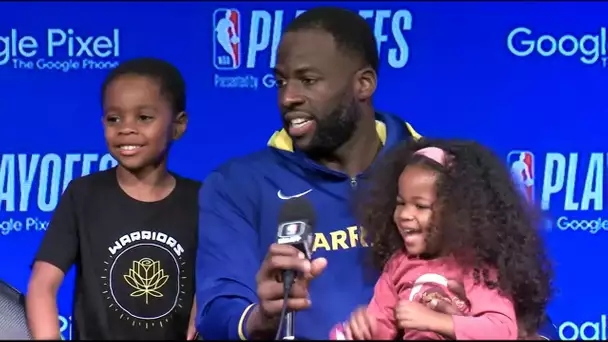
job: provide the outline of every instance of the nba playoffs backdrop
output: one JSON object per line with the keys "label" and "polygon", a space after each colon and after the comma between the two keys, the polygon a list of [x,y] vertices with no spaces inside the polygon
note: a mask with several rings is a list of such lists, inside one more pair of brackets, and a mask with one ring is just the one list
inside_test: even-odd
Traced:
{"label": "nba playoffs backdrop", "polygon": [[[608,125],[608,60],[607,51],[608,3],[487,3],[355,2],[342,4],[364,16],[375,33],[380,58],[379,85],[375,102],[378,109],[400,114],[422,134],[428,136],[473,138],[491,146],[501,155],[521,184],[522,191],[545,210],[547,219],[542,228],[557,271],[556,294],[548,310],[563,339],[606,340],[608,299],[604,292],[607,279],[608,213],[603,200],[607,189],[608,151],[604,130]],[[123,60],[143,56],[164,58],[179,66],[187,81],[190,125],[185,137],[175,145],[169,166],[183,175],[201,180],[216,166],[227,159],[260,149],[280,125],[275,84],[272,73],[282,29],[297,15],[318,3],[294,2],[119,3],[0,3],[0,210],[0,278],[25,292],[32,260],[63,190],[72,179],[116,165],[104,145],[101,121],[100,88],[106,73]],[[71,272],[59,294],[60,325],[64,338],[71,339],[71,313],[73,276]]]}

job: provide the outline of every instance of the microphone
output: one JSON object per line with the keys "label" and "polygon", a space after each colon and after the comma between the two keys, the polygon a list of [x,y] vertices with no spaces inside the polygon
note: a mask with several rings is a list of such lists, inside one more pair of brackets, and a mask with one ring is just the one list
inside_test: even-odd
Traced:
{"label": "microphone", "polygon": [[[286,201],[280,210],[278,218],[278,222],[277,244],[288,244],[293,246],[303,253],[309,261],[312,257],[313,237],[313,229],[316,219],[314,209],[312,205],[306,198],[298,197]],[[275,340],[278,340],[282,331],[283,323],[285,323],[285,332],[283,340],[291,340],[295,339],[294,332],[294,312],[287,313],[287,302],[291,288],[295,280],[296,275],[294,270],[284,270],[283,273],[284,298],[280,321]]]}

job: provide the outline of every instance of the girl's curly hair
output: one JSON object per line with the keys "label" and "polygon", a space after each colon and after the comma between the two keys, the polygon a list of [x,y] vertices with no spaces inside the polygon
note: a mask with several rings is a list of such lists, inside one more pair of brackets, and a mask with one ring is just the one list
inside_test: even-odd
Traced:
{"label": "girl's curly hair", "polygon": [[[525,200],[514,183],[508,170],[501,160],[487,148],[473,141],[427,139],[405,142],[386,153],[372,171],[371,180],[359,203],[360,221],[370,242],[374,262],[381,270],[396,251],[404,250],[403,241],[393,220],[398,192],[398,179],[406,166],[415,164],[430,168],[439,172],[437,187],[437,204],[441,208],[431,220],[442,223],[438,234],[434,235],[442,249],[454,255],[465,270],[472,270],[476,283],[482,282],[490,288],[496,288],[513,299],[518,318],[526,331],[536,331],[544,318],[546,306],[551,295],[552,269],[538,230],[540,217],[534,207]],[[413,154],[418,150],[431,145],[445,150],[452,161],[447,168],[441,168],[429,159]],[[489,267],[496,270],[496,277],[490,277]]]}

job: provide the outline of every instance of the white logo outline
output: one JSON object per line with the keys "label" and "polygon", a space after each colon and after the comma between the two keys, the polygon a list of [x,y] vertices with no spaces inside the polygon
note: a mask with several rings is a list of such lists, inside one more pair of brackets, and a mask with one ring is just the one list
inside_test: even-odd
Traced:
{"label": "white logo outline", "polygon": [[435,283],[447,287],[448,279],[442,275],[433,273],[427,273],[420,276],[415,280],[414,285],[410,293],[409,300],[413,302],[415,295],[421,291],[423,286],[428,283]]}
{"label": "white logo outline", "polygon": [[[172,313],[179,304],[182,278],[180,272],[180,266],[178,261],[174,254],[170,250],[163,246],[152,243],[144,242],[129,246],[129,247],[119,253],[113,261],[107,275],[107,281],[111,297],[116,305],[126,313],[132,317],[144,321],[151,321],[161,319]],[[176,294],[171,308],[161,315],[150,317],[144,317],[134,314],[129,310],[123,306],[114,293],[115,284],[111,281],[115,266],[120,257],[130,250],[142,246],[149,246],[162,249],[172,257],[179,275],[180,275],[176,281],[178,290]]]}
{"label": "white logo outline", "polygon": [[284,195],[281,190],[278,190],[277,194],[278,198],[283,200],[287,200],[300,197],[305,195],[311,192],[314,189],[310,189],[308,190],[303,192],[295,195],[289,196]]}

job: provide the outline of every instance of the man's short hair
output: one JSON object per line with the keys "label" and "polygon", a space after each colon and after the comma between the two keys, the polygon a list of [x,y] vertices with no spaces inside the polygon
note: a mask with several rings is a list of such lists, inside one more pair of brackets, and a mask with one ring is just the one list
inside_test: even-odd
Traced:
{"label": "man's short hair", "polygon": [[366,64],[378,72],[379,62],[376,39],[370,26],[360,15],[350,10],[336,7],[316,7],[305,12],[300,15],[287,26],[286,32],[293,32],[305,29],[320,29],[332,35],[338,48],[348,53],[354,53]]}

